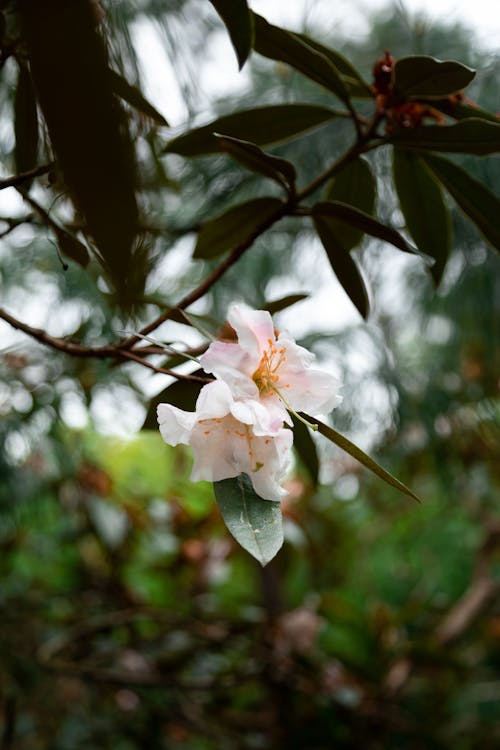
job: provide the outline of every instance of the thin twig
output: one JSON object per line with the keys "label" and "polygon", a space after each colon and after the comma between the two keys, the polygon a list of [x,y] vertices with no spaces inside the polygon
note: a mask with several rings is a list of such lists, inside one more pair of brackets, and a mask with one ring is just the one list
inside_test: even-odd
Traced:
{"label": "thin twig", "polygon": [[55,163],[53,162],[47,164],[41,165],[32,169],[4,179],[0,180],[0,190],[10,187],[17,187],[34,178],[47,173],[54,167]]}

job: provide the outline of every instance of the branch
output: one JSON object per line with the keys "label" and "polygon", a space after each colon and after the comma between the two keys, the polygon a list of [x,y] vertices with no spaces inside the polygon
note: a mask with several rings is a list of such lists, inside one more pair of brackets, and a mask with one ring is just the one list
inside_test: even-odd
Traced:
{"label": "branch", "polygon": [[52,163],[44,164],[32,169],[4,179],[0,180],[0,190],[10,187],[17,187],[34,178],[47,173],[55,166],[55,162],[50,162]]}

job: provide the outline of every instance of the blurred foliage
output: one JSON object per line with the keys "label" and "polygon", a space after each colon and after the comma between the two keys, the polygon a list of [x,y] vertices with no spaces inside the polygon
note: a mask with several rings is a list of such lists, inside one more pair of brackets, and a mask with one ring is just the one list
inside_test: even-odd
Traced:
{"label": "blurred foliage", "polygon": [[[279,557],[264,570],[234,544],[224,529],[209,485],[189,483],[190,454],[167,447],[156,433],[145,431],[127,439],[107,435],[101,429],[121,416],[138,427],[151,393],[165,385],[164,379],[142,380],[132,365],[113,367],[103,361],[73,359],[14,341],[0,352],[0,746],[1,750],[186,749],[395,750],[497,748],[500,743],[499,679],[500,641],[499,493],[500,409],[498,396],[500,303],[498,263],[474,229],[454,212],[454,253],[437,294],[419,265],[407,264],[394,282],[392,251],[367,243],[357,256],[379,299],[372,320],[332,334],[311,332],[303,342],[344,369],[344,406],[335,423],[369,437],[384,464],[425,499],[422,505],[410,504],[344,455],[320,444],[322,482],[317,489],[299,459],[284,508],[286,543]],[[5,237],[1,252],[0,286],[5,304],[28,310],[35,296],[46,299],[45,323],[65,336],[94,344],[109,340],[194,285],[209,264],[185,262],[185,246],[202,218],[218,215],[236,202],[261,197],[260,180],[222,156],[189,162],[160,157],[159,123],[135,112],[128,124],[140,156],[142,218],[147,217],[150,273],[146,288],[147,306],[131,315],[115,308],[95,269],[62,271],[51,240],[35,216]],[[106,3],[109,57],[132,85],[142,83],[133,42],[134,23],[154,23],[173,60],[190,114],[207,105],[195,84],[199,56],[219,29],[205,2]],[[482,70],[470,90],[475,102],[496,110],[499,60],[476,47],[468,29],[412,22],[398,9],[375,17],[371,33],[361,42],[338,40],[334,46],[356,62],[367,79],[381,50],[456,58]],[[238,296],[259,307],[280,284],[284,292],[306,288],[312,234],[291,217],[269,232],[213,292],[203,311],[223,320],[228,301]],[[255,57],[249,70],[251,82],[239,105],[249,107],[280,101],[326,103],[323,91],[286,67]],[[274,150],[294,163],[305,177],[321,172],[325,153],[339,153],[348,140],[347,122]],[[369,160],[378,173],[379,216],[403,227],[395,196],[389,191],[390,158],[379,152]],[[467,157],[461,161],[479,180],[500,192],[495,161]],[[8,60],[0,95],[5,121],[15,107],[17,70]],[[14,170],[17,147],[7,128],[0,134],[5,162]],[[63,202],[59,216],[80,237],[81,219]],[[210,105],[214,117],[234,110],[235,98]],[[167,276],[163,262],[177,259],[178,274]],[[75,428],[75,413],[92,417],[85,428]],[[359,365],[359,351],[370,363],[368,371]],[[188,329],[176,327],[170,336],[177,339]],[[306,31],[327,44],[315,28]]]}

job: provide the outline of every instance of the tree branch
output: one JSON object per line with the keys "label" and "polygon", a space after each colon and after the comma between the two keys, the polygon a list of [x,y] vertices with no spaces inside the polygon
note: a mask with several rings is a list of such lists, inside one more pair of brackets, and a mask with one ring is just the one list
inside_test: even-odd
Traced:
{"label": "tree branch", "polygon": [[47,164],[39,166],[25,172],[0,180],[0,190],[10,187],[17,187],[34,178],[47,173],[55,166],[55,161]]}

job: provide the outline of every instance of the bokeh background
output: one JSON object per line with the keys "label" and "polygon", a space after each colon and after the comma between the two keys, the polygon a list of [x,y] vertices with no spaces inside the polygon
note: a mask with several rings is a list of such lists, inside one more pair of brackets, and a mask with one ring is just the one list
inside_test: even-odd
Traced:
{"label": "bokeh background", "polygon": [[[373,314],[365,324],[335,281],[314,237],[290,218],[266,234],[193,311],[223,322],[228,303],[237,297],[256,307],[293,292],[310,295],[277,316],[276,320],[342,378],[344,402],[333,418],[336,425],[423,497],[421,506],[391,490],[346,455],[318,441],[321,483],[297,458],[284,505],[286,544],[274,562],[263,569],[232,541],[215,507],[211,485],[189,483],[190,452],[163,444],[152,423],[149,402],[169,381],[136,365],[71,358],[37,345],[0,322],[0,750],[134,750],[236,750],[240,748],[357,749],[497,748],[500,744],[500,460],[500,277],[498,260],[471,227],[456,213],[454,253],[437,293],[419,261],[368,240],[357,255],[373,293]],[[210,265],[191,261],[195,227],[230,204],[259,194],[260,181],[222,158],[188,160],[159,154],[171,131],[129,112],[139,164],[151,262],[144,307],[133,318],[117,311],[97,270],[84,271],[74,264],[64,273],[57,252],[36,216],[17,226],[27,209],[13,188],[0,193],[0,285],[2,306],[32,325],[94,345],[133,329],[197,284]],[[277,101],[328,103],[325,93],[288,69],[254,56],[237,81],[230,45],[209,3],[199,0],[102,2],[112,62],[147,93],[174,126],[203,122],[215,114]],[[431,21],[397,4],[371,12],[358,8],[360,26],[325,21],[325,3],[310,3],[291,15],[290,23],[342,51],[369,77],[372,64],[387,48],[396,56],[425,53],[466,63],[480,71],[469,95],[483,107],[497,112],[500,60],[491,41],[455,17]],[[295,161],[303,176],[313,175],[347,143],[348,132],[337,125],[275,150]],[[0,86],[0,140],[4,175],[13,173],[16,66],[6,61]],[[398,227],[404,223],[387,185],[388,158],[376,151],[380,213]],[[468,158],[467,167],[499,194],[498,159]],[[188,326],[169,322],[156,337],[196,345],[200,339]],[[78,220],[51,184],[58,214],[78,228]]]}

